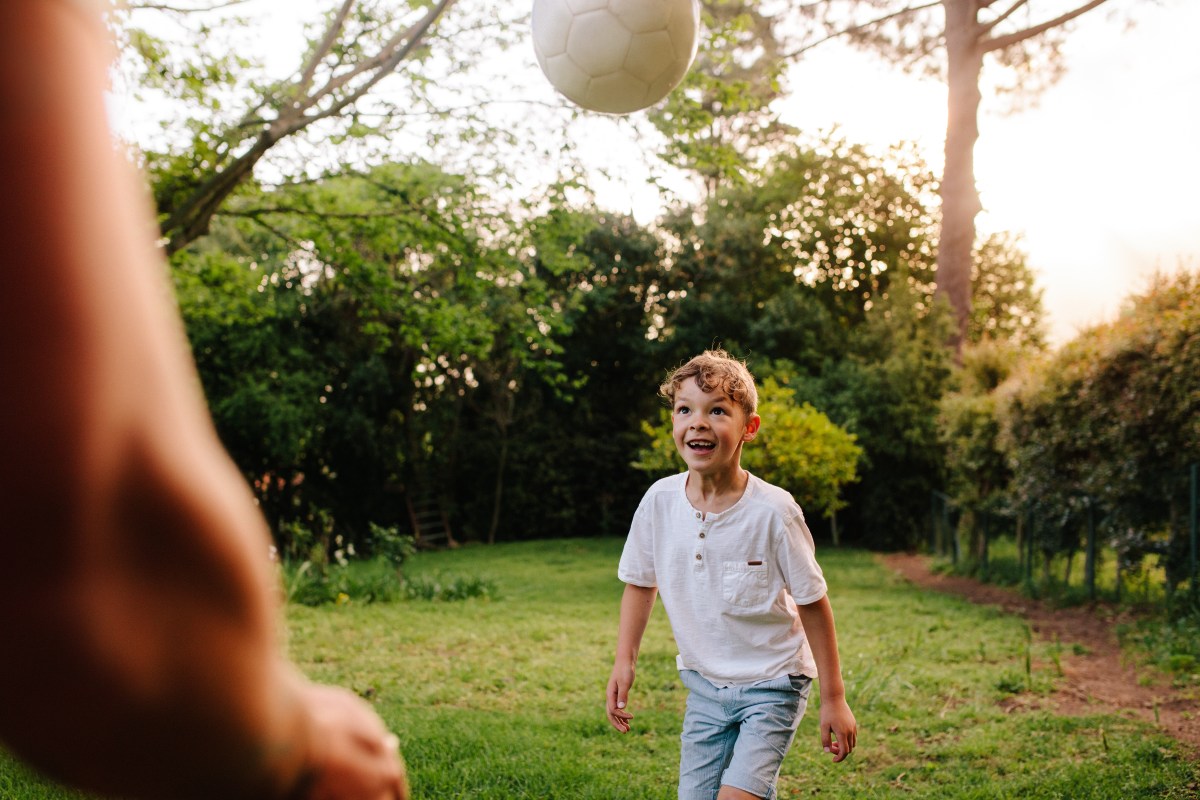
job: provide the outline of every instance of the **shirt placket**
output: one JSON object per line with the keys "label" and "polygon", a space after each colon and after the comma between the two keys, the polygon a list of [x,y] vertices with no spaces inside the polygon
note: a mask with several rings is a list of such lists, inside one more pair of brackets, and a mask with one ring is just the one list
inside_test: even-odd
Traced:
{"label": "shirt placket", "polygon": [[706,545],[708,534],[714,518],[710,515],[707,519],[701,511],[694,511],[694,515],[697,525],[697,533],[695,541],[694,564],[694,571],[699,572],[704,570],[707,557],[706,549]]}

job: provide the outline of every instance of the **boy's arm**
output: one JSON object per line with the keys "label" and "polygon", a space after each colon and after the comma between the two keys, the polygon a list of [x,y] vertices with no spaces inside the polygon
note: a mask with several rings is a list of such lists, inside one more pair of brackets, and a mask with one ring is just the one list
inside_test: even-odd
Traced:
{"label": "boy's arm", "polygon": [[607,686],[606,697],[607,715],[611,724],[622,733],[629,731],[632,714],[626,710],[629,690],[633,683],[640,644],[657,596],[657,588],[627,584],[622,597],[617,646],[613,669]]}
{"label": "boy's arm", "polygon": [[826,596],[811,604],[798,606],[799,615],[817,665],[821,696],[820,717],[821,740],[825,750],[833,754],[835,763],[843,760],[855,749],[857,728],[855,717],[845,700],[845,690],[841,674],[834,619],[830,602]]}

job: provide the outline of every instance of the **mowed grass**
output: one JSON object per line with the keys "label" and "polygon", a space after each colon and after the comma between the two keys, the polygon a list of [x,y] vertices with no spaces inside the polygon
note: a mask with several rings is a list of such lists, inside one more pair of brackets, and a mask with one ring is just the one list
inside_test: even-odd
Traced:
{"label": "mowed grass", "polygon": [[[674,667],[675,651],[665,613],[657,607],[645,637],[631,703],[634,731],[623,736],[610,729],[603,715],[603,693],[611,665],[621,585],[614,575],[622,541],[577,539],[474,547],[417,555],[406,569],[411,576],[467,575],[491,580],[498,590],[495,599],[288,608],[289,651],[311,678],[349,686],[368,698],[401,737],[415,798],[673,800],[684,699]],[[859,748],[849,761],[836,766],[820,751],[816,695],[782,771],[779,798],[1095,798],[1194,798],[1200,773],[1175,743],[1142,724],[1118,716],[1060,717],[1035,707],[1059,679],[1055,646],[1033,642],[1022,620],[905,584],[882,569],[868,552],[820,550],[837,616],[847,690],[860,724]],[[79,798],[44,782],[6,758],[0,758],[0,798]]]}

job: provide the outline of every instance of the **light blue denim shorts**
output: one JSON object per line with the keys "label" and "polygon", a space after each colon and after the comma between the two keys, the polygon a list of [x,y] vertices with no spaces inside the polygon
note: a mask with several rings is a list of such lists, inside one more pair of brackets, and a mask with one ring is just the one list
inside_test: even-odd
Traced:
{"label": "light blue denim shorts", "polygon": [[784,676],[754,684],[719,688],[693,670],[680,670],[681,680],[689,691],[683,725],[678,798],[682,800],[716,800],[721,785],[729,785],[769,800],[775,796],[775,787],[782,762],[791,744],[806,707],[812,680],[804,676]]}

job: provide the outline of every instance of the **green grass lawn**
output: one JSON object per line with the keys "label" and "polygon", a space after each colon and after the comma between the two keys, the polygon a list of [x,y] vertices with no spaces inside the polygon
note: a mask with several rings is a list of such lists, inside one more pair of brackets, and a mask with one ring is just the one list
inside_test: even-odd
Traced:
{"label": "green grass lawn", "polygon": [[[312,678],[346,685],[369,697],[402,740],[416,798],[666,800],[673,798],[684,693],[674,672],[674,649],[665,613],[656,608],[645,638],[633,694],[634,730],[623,737],[607,726],[602,697],[611,665],[621,585],[614,575],[622,541],[585,539],[510,544],[417,555],[405,570],[411,576],[464,575],[489,579],[497,589],[493,599],[289,608],[290,652]],[[1059,717],[1044,711],[1005,710],[1051,690],[1058,677],[1052,646],[1032,641],[1022,620],[904,584],[877,565],[868,552],[821,550],[839,628],[846,685],[860,725],[859,748],[848,762],[834,766],[819,747],[815,701],[783,766],[779,798],[1095,798],[1193,798],[1200,773],[1175,744],[1144,725],[1116,716]],[[0,798],[77,798],[33,777],[10,760],[0,757]]]}

